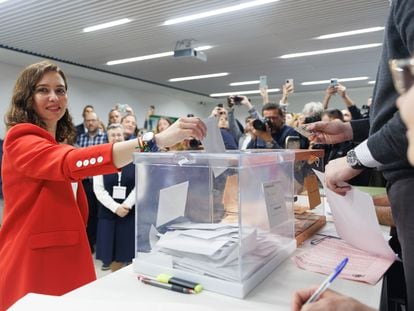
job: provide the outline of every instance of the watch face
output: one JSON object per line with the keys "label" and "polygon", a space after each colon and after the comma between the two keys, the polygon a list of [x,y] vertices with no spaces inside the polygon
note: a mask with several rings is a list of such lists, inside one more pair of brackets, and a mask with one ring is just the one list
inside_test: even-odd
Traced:
{"label": "watch face", "polygon": [[148,142],[154,139],[154,133],[152,132],[146,132],[143,136],[143,138],[142,136],[143,141]]}
{"label": "watch face", "polygon": [[348,164],[352,167],[355,168],[360,166],[360,164],[356,156],[356,154],[354,150],[350,150],[347,154],[347,155],[346,159]]}

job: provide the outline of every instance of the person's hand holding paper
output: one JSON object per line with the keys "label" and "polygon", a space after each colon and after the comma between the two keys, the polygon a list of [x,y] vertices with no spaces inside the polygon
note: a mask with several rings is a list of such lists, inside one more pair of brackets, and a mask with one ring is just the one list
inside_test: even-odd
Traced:
{"label": "person's hand holding paper", "polygon": [[314,171],[323,184],[325,191],[333,216],[336,229],[339,236],[349,244],[357,248],[378,256],[389,259],[393,262],[397,257],[385,240],[383,235],[380,229],[372,199],[369,195],[353,187],[343,196],[339,195],[327,188],[324,182],[324,174],[320,172]]}

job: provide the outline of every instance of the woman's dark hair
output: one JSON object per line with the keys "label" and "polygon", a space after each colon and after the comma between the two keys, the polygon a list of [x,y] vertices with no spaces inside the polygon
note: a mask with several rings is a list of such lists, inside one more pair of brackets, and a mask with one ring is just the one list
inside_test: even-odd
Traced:
{"label": "woman's dark hair", "polygon": [[174,123],[167,117],[160,117],[158,121],[157,120],[156,131],[157,133],[161,132],[159,130],[159,124],[161,120],[163,120],[167,121],[167,122],[169,125],[170,126]]}
{"label": "woman's dark hair", "polygon": [[[64,74],[58,66],[48,61],[44,61],[30,65],[25,68],[20,74],[16,81],[14,88],[11,102],[5,116],[5,122],[7,129],[9,129],[16,124],[25,123],[32,123],[44,129],[47,129],[46,125],[35,112],[33,107],[34,103],[33,95],[37,84],[43,77],[46,73],[53,72],[59,73],[64,81],[66,91],[67,89],[67,80]],[[57,123],[56,134],[55,138],[57,142],[65,142],[69,144],[74,144],[76,140],[76,130],[73,124],[71,116],[67,108],[63,116]]]}

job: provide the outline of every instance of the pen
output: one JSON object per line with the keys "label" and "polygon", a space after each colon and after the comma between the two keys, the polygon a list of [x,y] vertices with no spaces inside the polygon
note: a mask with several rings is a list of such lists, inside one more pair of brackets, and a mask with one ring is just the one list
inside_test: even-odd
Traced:
{"label": "pen", "polygon": [[348,261],[348,258],[344,258],[337,266],[334,271],[328,277],[319,287],[306,302],[306,304],[314,302],[319,299],[321,295],[330,285],[340,273],[346,265]]}
{"label": "pen", "polygon": [[201,292],[202,291],[202,287],[200,284],[193,282],[174,277],[167,274],[159,274],[156,279],[160,282],[165,283],[181,286],[187,288],[192,289],[197,293]]}
{"label": "pen", "polygon": [[138,279],[145,284],[150,285],[161,288],[178,292],[188,294],[192,294],[196,292],[192,289],[186,288],[181,286],[163,283],[153,279],[151,279],[147,277],[142,276],[138,276]]}

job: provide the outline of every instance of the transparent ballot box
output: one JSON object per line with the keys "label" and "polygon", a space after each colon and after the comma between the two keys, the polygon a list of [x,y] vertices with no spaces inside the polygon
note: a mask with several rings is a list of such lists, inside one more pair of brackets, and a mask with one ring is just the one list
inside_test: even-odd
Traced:
{"label": "transparent ballot box", "polygon": [[294,232],[293,193],[293,170],[294,154],[290,151],[249,151],[243,152],[238,151],[218,154],[210,154],[201,152],[149,153],[134,153],[134,161],[136,168],[136,255],[134,261],[134,269],[137,273],[150,276],[156,276],[161,273],[165,273],[201,284],[204,289],[236,297],[242,298],[293,252],[296,247]]}

